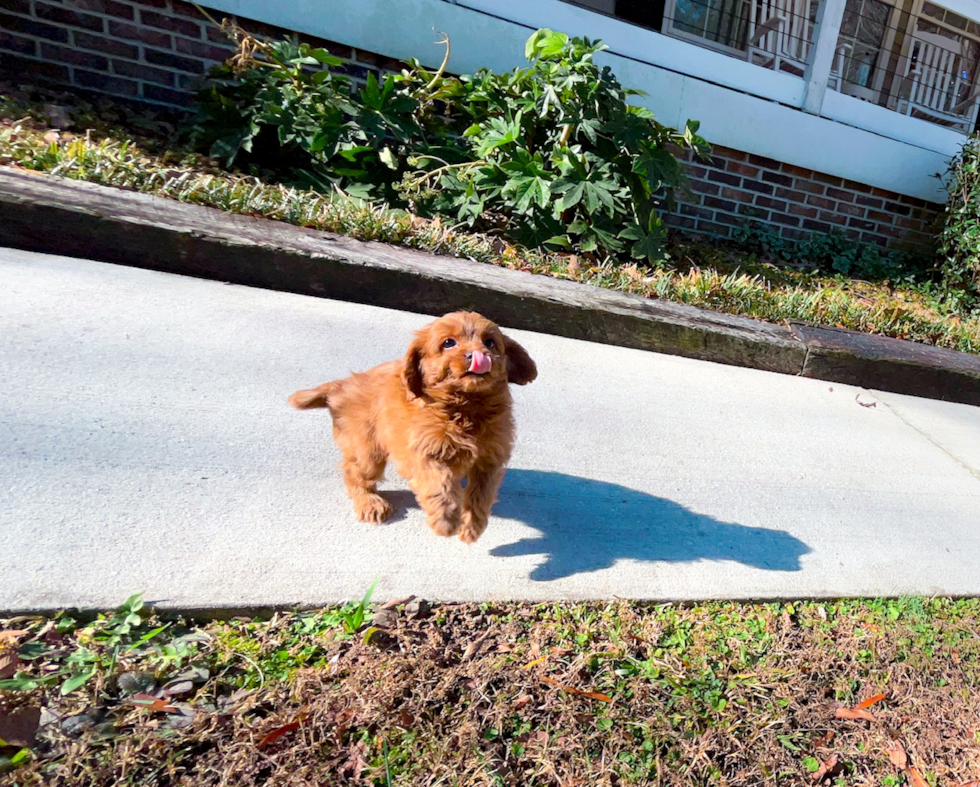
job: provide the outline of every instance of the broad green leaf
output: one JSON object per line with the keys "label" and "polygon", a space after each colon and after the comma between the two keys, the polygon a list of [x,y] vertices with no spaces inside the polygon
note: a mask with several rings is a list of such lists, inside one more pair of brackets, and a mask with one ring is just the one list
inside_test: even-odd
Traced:
{"label": "broad green leaf", "polygon": [[86,683],[95,675],[96,669],[92,668],[90,671],[79,673],[66,680],[62,685],[60,691],[62,696],[66,695],[80,688]]}

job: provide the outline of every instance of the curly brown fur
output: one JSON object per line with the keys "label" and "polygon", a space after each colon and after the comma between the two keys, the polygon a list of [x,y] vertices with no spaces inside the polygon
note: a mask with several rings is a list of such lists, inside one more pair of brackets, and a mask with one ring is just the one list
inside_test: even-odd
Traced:
{"label": "curly brown fur", "polygon": [[387,462],[393,459],[400,474],[407,480],[434,533],[446,536],[458,535],[465,543],[475,542],[484,531],[512,449],[514,426],[508,382],[523,385],[535,380],[537,368],[525,349],[502,333],[492,321],[470,311],[450,313],[418,331],[404,358],[312,389],[297,391],[288,400],[296,409],[328,408],[332,414],[334,438],[343,455],[341,470],[359,520],[378,523],[390,517],[393,507],[376,491]]}

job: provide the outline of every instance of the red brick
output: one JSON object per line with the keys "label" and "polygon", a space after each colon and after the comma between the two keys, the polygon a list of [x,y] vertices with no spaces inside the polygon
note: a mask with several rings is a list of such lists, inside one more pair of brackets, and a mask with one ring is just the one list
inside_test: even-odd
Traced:
{"label": "red brick", "polygon": [[20,33],[63,43],[68,43],[68,31],[64,28],[42,23],[31,19],[0,13],[0,29],[13,33]]}
{"label": "red brick", "polygon": [[795,182],[794,187],[797,190],[806,192],[810,194],[822,195],[825,193],[826,187],[822,184],[807,180],[802,180],[798,178]]}
{"label": "red brick", "polygon": [[763,168],[777,171],[780,166],[781,162],[774,159],[769,158],[753,154],[748,154],[748,160],[749,162]]}
{"label": "red brick", "polygon": [[169,33],[109,20],[109,34],[114,37],[141,42],[154,46],[169,48],[173,47],[173,37]]}
{"label": "red brick", "polygon": [[709,179],[716,182],[723,183],[728,185],[737,186],[741,185],[742,180],[741,177],[718,170],[711,170],[708,174]]}
{"label": "red brick", "polygon": [[864,217],[867,210],[859,206],[843,203],[839,203],[836,210],[840,213],[852,216],[857,216]]}
{"label": "red brick", "polygon": [[770,213],[770,221],[780,224],[796,227],[800,225],[801,220],[799,217],[775,212]]}
{"label": "red brick", "polygon": [[168,86],[173,86],[175,82],[174,72],[138,63],[121,60],[116,60],[111,63],[114,74]]}
{"label": "red brick", "polygon": [[17,55],[0,52],[0,71],[6,78],[13,77],[28,80],[32,83],[42,82],[65,83],[69,82],[70,72],[68,66],[31,59]]}
{"label": "red brick", "polygon": [[818,210],[816,208],[795,204],[788,205],[788,212],[794,215],[798,215],[805,218],[817,218],[818,214]]}
{"label": "red brick", "polygon": [[45,42],[41,44],[41,59],[83,66],[90,69],[104,71],[108,69],[108,59],[99,55]]}
{"label": "red brick", "polygon": [[883,202],[881,199],[865,195],[858,195],[855,200],[856,204],[871,208],[882,208]]}
{"label": "red brick", "polygon": [[102,32],[105,28],[105,20],[101,17],[78,12],[64,8],[37,3],[35,7],[36,16],[40,19],[61,25],[83,28],[92,31]]}
{"label": "red brick", "polygon": [[803,192],[785,188],[777,188],[775,191],[775,196],[787,200],[801,203],[805,201],[806,193]]}
{"label": "red brick", "polygon": [[771,184],[750,180],[744,180],[741,186],[745,189],[765,194],[773,194],[775,188]]}
{"label": "red brick", "polygon": [[697,194],[705,194],[714,196],[718,195],[721,188],[719,184],[698,180],[692,180],[691,183],[692,190]]}
{"label": "red brick", "polygon": [[179,37],[175,39],[176,51],[180,53],[190,55],[212,61],[222,62],[228,59],[231,55],[234,49],[230,44],[226,47],[222,47],[212,44]]}
{"label": "red brick", "polygon": [[0,0],[0,8],[8,12],[20,14],[27,16],[31,15],[31,6],[28,0]]}
{"label": "red brick", "polygon": [[804,219],[803,223],[803,227],[810,230],[826,233],[830,231],[831,228],[829,224],[809,219]]}
{"label": "red brick", "polygon": [[88,71],[76,68],[74,72],[74,82],[79,86],[118,96],[136,96],[138,92],[137,82],[131,80]]}
{"label": "red brick", "polygon": [[723,187],[721,190],[721,196],[724,198],[741,202],[752,202],[756,196],[756,194],[752,192],[748,192],[728,187]]}
{"label": "red brick", "polygon": [[201,39],[201,25],[195,22],[151,11],[140,9],[140,19],[143,25],[176,33],[197,39]]}
{"label": "red brick", "polygon": [[755,202],[756,205],[761,207],[779,211],[786,211],[787,207],[787,203],[784,201],[771,198],[760,194],[756,197]]}
{"label": "red brick", "polygon": [[34,39],[22,38],[0,30],[0,49],[22,55],[32,56],[36,55],[38,43]]}
{"label": "red brick", "polygon": [[875,224],[866,220],[855,217],[849,219],[848,225],[853,228],[865,230],[871,230],[875,229]]}
{"label": "red brick", "polygon": [[143,96],[148,100],[160,103],[182,106],[191,106],[194,100],[192,96],[182,91],[178,91],[155,85],[149,84],[145,84],[143,88]]}
{"label": "red brick", "polygon": [[894,222],[896,218],[894,214],[875,210],[867,210],[867,218],[886,224]]}
{"label": "red brick", "polygon": [[202,61],[197,59],[174,55],[168,52],[159,51],[154,49],[146,49],[144,53],[145,60],[150,64],[162,66],[176,70],[197,74],[202,73],[206,70],[206,64]]}
{"label": "red brick", "polygon": [[757,178],[760,172],[759,168],[745,163],[735,162],[728,162],[725,170],[732,173],[742,175],[751,178]]}
{"label": "red brick", "polygon": [[129,20],[135,20],[135,11],[133,6],[113,0],[71,0],[71,6],[84,11],[90,11]]}
{"label": "red brick", "polygon": [[727,212],[732,212],[736,210],[736,203],[734,202],[709,196],[704,198],[703,204],[708,207]]}
{"label": "red brick", "polygon": [[94,51],[111,56],[135,59],[139,57],[139,46],[122,42],[108,36],[94,35],[76,30],[73,34],[73,42],[76,47]]}
{"label": "red brick", "polygon": [[839,187],[844,183],[842,178],[817,172],[812,172],[811,178],[816,181],[830,185]]}
{"label": "red brick", "polygon": [[793,178],[787,175],[771,171],[763,172],[762,180],[768,182],[776,184],[785,187],[793,186]]}
{"label": "red brick", "polygon": [[853,192],[843,190],[837,188],[829,187],[826,191],[827,196],[837,199],[844,202],[853,202],[856,196]]}
{"label": "red brick", "polygon": [[845,225],[847,222],[847,217],[837,212],[822,211],[818,218],[822,221],[832,224]]}
{"label": "red brick", "polygon": [[806,204],[815,206],[820,208],[833,209],[836,207],[836,202],[822,197],[812,195],[807,197]]}

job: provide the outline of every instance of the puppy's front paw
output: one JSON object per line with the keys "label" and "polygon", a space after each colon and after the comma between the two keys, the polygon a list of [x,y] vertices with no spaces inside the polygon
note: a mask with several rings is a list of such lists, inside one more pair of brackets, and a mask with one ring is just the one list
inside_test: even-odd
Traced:
{"label": "puppy's front paw", "polygon": [[378,494],[369,494],[358,497],[354,501],[355,513],[359,521],[375,524],[383,522],[391,516],[393,509],[390,503]]}
{"label": "puppy's front paw", "polygon": [[429,520],[429,525],[435,534],[447,537],[455,535],[459,527],[458,519],[456,520],[441,518],[433,518]]}
{"label": "puppy's front paw", "polygon": [[487,525],[486,521],[480,523],[471,515],[464,515],[463,521],[458,533],[460,540],[467,544],[471,544],[477,541],[485,530]]}

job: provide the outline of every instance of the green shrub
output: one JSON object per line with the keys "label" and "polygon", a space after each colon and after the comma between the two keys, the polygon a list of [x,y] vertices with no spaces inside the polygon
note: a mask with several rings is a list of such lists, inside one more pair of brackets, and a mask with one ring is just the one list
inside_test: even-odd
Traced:
{"label": "green shrub", "polygon": [[339,188],[351,194],[409,206],[421,214],[452,217],[461,225],[496,232],[531,247],[545,246],[657,261],[664,258],[662,210],[670,206],[674,190],[687,184],[683,170],[673,151],[685,147],[703,155],[709,148],[690,121],[682,133],[658,123],[649,111],[626,103],[638,92],[622,88],[608,67],[599,68],[592,58],[604,45],[546,30],[537,31],[526,44],[531,67],[498,75],[486,70],[459,78],[426,71],[415,61],[400,76],[368,77],[367,86],[355,92],[349,79],[334,71],[342,62],[326,51],[293,41],[260,42],[235,29],[240,53],[214,74],[214,80],[199,97],[201,113],[192,137],[226,162],[272,170],[280,179],[323,190]]}
{"label": "green shrub", "polygon": [[944,226],[940,236],[939,248],[940,262],[943,284],[948,295],[957,300],[976,301],[980,296],[980,138],[972,135],[964,144],[960,152],[950,163],[948,187],[949,197],[946,205]]}
{"label": "green shrub", "polygon": [[546,245],[658,261],[664,257],[663,201],[671,204],[674,190],[686,185],[685,173],[673,150],[686,147],[704,156],[709,147],[696,133],[699,124],[689,121],[683,133],[658,123],[648,110],[626,103],[640,92],[621,87],[609,68],[597,66],[593,57],[606,46],[544,29],[530,36],[525,49],[532,66],[501,75],[484,70],[460,79],[443,79],[437,97],[446,104],[451,132],[460,134],[465,147],[462,161],[454,162],[421,155],[414,160],[424,168],[403,180],[403,192],[417,209],[453,216],[466,226],[494,224],[527,246]]}

